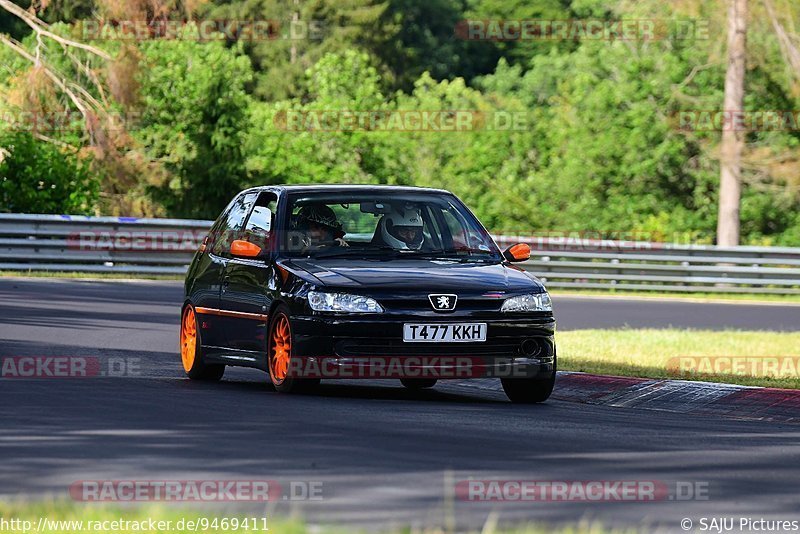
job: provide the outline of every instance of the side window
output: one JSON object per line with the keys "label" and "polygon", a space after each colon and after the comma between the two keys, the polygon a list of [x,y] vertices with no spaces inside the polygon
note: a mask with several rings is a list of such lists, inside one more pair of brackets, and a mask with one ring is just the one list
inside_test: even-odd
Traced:
{"label": "side window", "polygon": [[245,230],[249,234],[253,234],[256,236],[265,236],[269,234],[273,226],[277,204],[277,195],[270,192],[266,192],[260,194],[250,215]]}
{"label": "side window", "polygon": [[443,243],[446,243],[447,236],[443,233],[440,227],[440,222],[437,216],[438,208],[429,205],[423,208],[422,213],[424,224],[423,230],[424,242],[425,243],[434,248],[443,248]]}
{"label": "side window", "polygon": [[217,235],[214,236],[214,244],[212,250],[213,254],[226,257],[230,256],[230,245],[233,240],[241,238],[245,220],[259,193],[250,193],[241,196],[234,201],[227,214],[224,222],[219,228]]}
{"label": "side window", "polygon": [[276,209],[277,209],[277,195],[270,192],[264,192],[259,195],[252,210],[246,224],[245,231],[246,239],[250,242],[258,245],[263,249],[267,249],[271,232],[274,226]]}
{"label": "side window", "polygon": [[443,217],[447,226],[455,248],[465,247],[468,245],[468,241],[466,233],[466,224],[461,219],[454,209],[450,208],[451,209],[442,210]]}
{"label": "side window", "polygon": [[451,206],[441,211],[444,220],[452,242],[452,247],[457,250],[464,249],[472,251],[476,250],[478,251],[491,252],[492,247],[483,235],[478,232],[477,229],[472,229],[471,226],[460,212],[455,207]]}

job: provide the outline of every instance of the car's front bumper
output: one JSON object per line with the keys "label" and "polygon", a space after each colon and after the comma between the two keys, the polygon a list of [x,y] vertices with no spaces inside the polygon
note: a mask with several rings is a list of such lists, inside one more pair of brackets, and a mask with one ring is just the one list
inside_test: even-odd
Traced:
{"label": "car's front bumper", "polygon": [[[497,318],[496,315],[470,314],[466,315],[400,316],[297,316],[292,318],[294,368],[290,370],[295,376],[313,378],[480,378],[484,377],[523,378],[551,378],[555,369],[555,345],[554,340],[555,322],[552,315],[520,318]],[[470,323],[481,322],[487,324],[487,340],[482,342],[428,343],[409,343],[403,341],[403,323]]]}

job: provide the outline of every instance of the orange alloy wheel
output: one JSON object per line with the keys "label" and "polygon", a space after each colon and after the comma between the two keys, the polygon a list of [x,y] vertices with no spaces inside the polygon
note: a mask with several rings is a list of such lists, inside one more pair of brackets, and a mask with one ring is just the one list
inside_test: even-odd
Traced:
{"label": "orange alloy wheel", "polygon": [[273,379],[279,383],[284,381],[287,377],[289,364],[291,356],[291,333],[288,318],[284,315],[280,315],[273,326],[272,335],[272,351],[270,364]]}
{"label": "orange alloy wheel", "polygon": [[196,350],[197,334],[195,312],[191,306],[187,306],[184,312],[181,328],[180,338],[181,350],[181,357],[184,370],[189,374],[194,364]]}

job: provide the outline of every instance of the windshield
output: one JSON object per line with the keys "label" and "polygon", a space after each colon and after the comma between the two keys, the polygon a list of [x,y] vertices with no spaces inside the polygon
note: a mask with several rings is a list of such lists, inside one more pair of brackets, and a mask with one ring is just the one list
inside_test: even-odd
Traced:
{"label": "windshield", "polygon": [[465,261],[498,261],[502,258],[490,236],[468,211],[454,197],[445,194],[343,193],[307,193],[292,195],[289,199],[289,221],[283,242],[284,253],[292,257],[393,258],[437,258]]}

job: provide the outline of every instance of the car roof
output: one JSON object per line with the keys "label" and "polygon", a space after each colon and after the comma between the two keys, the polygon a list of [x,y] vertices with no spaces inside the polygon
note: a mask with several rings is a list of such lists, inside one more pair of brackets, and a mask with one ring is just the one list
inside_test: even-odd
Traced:
{"label": "car roof", "polygon": [[302,185],[281,185],[259,186],[248,189],[246,191],[278,190],[288,192],[322,192],[326,193],[345,192],[383,192],[406,193],[436,193],[453,194],[446,190],[442,189],[408,186],[357,184],[304,184]]}

